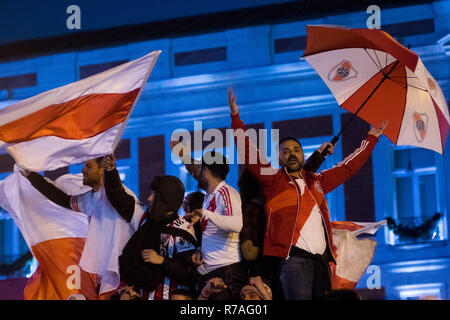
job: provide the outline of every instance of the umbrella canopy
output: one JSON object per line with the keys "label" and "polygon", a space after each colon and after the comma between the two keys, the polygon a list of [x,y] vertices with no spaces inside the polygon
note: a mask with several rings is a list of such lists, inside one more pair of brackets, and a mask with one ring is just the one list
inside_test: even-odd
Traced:
{"label": "umbrella canopy", "polygon": [[357,29],[332,26],[307,26],[307,43],[303,57],[317,72],[336,98],[339,105],[375,126],[379,127],[384,120],[390,120],[384,133],[395,145],[410,145],[430,149],[442,154],[450,126],[450,118],[446,100],[440,86],[427,70],[418,55],[400,44],[384,31],[373,29]]}

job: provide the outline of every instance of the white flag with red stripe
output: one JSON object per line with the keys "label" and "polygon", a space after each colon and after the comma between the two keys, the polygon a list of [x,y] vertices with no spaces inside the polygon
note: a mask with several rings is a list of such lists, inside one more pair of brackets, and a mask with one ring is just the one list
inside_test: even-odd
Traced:
{"label": "white flag with red stripe", "polygon": [[333,289],[338,289],[342,288],[353,289],[365,271],[372,261],[377,243],[371,239],[358,239],[357,236],[363,234],[369,234],[374,235],[378,229],[386,223],[386,220],[371,223],[346,221],[332,221],[333,235],[333,239],[337,249],[337,262],[334,270],[332,279],[333,283]]}
{"label": "white flag with red stripe", "polygon": [[33,171],[53,170],[70,164],[83,162],[112,153],[117,145],[133,109],[159,56],[161,51],[154,51],[142,57],[90,77],[40,94],[36,96],[26,99],[0,110],[0,148],[6,146],[9,153],[15,160],[18,165]]}
{"label": "white flag with red stripe", "polygon": [[[96,287],[97,283],[96,276],[81,270],[78,266],[84,247],[88,229],[88,218],[85,214],[75,212],[54,204],[33,187],[29,181],[18,172],[15,172],[0,182],[0,206],[6,210],[19,228],[24,239],[39,264],[37,269],[27,283],[24,292],[24,299],[29,300],[65,300],[72,294],[82,294],[89,299],[97,299]],[[82,184],[82,174],[76,175],[65,175],[57,179],[53,184],[62,190],[71,194],[80,194],[86,192],[91,188]],[[77,275],[76,285],[70,285],[72,273]]]}

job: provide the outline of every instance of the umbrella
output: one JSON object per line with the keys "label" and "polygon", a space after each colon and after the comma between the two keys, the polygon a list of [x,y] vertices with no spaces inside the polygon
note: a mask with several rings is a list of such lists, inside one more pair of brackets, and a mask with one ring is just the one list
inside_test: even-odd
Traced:
{"label": "umbrella", "polygon": [[440,87],[434,78],[427,70],[418,55],[400,44],[384,31],[375,29],[359,29],[331,26],[307,26],[307,43],[303,57],[317,72],[328,87],[341,107],[353,113],[353,117],[331,141],[335,144],[343,130],[356,115],[375,126],[380,126],[385,119],[390,121],[384,133],[394,144],[415,146],[433,150],[442,154],[450,126],[450,118],[446,100]]}

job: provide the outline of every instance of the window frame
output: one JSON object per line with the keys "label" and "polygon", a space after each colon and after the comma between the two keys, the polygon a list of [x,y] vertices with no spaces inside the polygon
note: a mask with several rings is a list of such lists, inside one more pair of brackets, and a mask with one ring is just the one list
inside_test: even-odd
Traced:
{"label": "window frame", "polygon": [[[434,166],[429,166],[418,168],[412,168],[409,171],[408,168],[400,169],[395,169],[395,151],[412,150],[421,148],[410,146],[398,146],[392,145],[390,149],[391,157],[391,176],[392,194],[391,198],[393,211],[391,217],[399,223],[399,217],[397,195],[397,178],[410,177],[412,186],[413,214],[410,218],[412,219],[429,218],[434,214],[423,214],[420,193],[420,177],[427,175],[434,175],[436,192],[435,198],[436,202],[436,210],[442,215],[438,225],[440,237],[436,240],[424,240],[413,242],[400,242],[392,230],[388,229],[385,235],[385,243],[390,246],[401,247],[401,246],[408,247],[415,246],[419,248],[425,245],[439,244],[448,240],[446,213],[445,190],[443,185],[444,181],[442,169],[444,160],[438,154],[431,150],[428,152],[433,152],[434,158]],[[409,219],[408,217],[402,219]]]}

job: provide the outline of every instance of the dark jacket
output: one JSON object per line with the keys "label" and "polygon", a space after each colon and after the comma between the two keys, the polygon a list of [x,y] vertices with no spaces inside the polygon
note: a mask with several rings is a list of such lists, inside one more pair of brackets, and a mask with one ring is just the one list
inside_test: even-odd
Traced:
{"label": "dark jacket", "polygon": [[[188,232],[177,227],[173,222],[179,218],[178,212],[184,197],[184,187],[180,180],[173,176],[157,176],[152,182],[151,189],[157,193],[150,210],[146,212],[147,218],[146,222],[140,226],[125,246],[119,259],[120,278],[128,284],[145,290],[152,291],[162,282],[165,276],[169,277],[182,284],[193,285],[192,273],[195,273],[194,267],[190,265],[190,257],[195,250],[185,251],[181,253],[175,252],[172,258],[165,258],[162,265],[147,263],[142,259],[141,252],[146,249],[154,249],[159,255],[161,248],[161,234],[168,234],[180,237],[184,241],[191,243],[195,249],[198,245],[196,239]],[[116,210],[131,221],[135,201],[122,192],[122,196],[115,194],[115,199],[109,199]],[[104,184],[108,184],[109,179],[107,177]]]}

